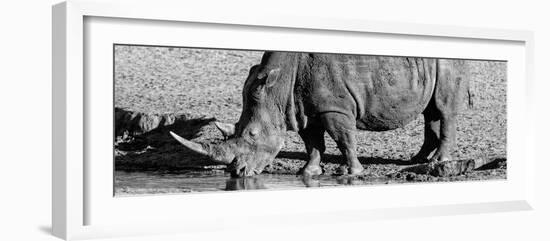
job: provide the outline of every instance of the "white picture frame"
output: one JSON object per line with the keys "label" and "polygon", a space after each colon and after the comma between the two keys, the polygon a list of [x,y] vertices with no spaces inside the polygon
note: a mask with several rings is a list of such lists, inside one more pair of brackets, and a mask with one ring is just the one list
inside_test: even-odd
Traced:
{"label": "white picture frame", "polygon": [[[147,234],[187,232],[238,227],[235,223],[261,226],[266,225],[292,225],[304,222],[312,223],[387,218],[412,217],[520,210],[530,210],[534,197],[534,131],[529,127],[518,133],[512,126],[531,126],[527,117],[532,115],[530,106],[531,98],[525,94],[531,88],[533,69],[533,35],[530,31],[503,30],[403,23],[361,21],[347,19],[309,18],[261,13],[219,15],[210,13],[208,9],[195,8],[187,3],[173,2],[153,2],[95,1],[73,0],[53,6],[53,113],[52,226],[54,235],[64,239],[78,239]],[[177,28],[182,24],[203,24],[262,38],[260,34],[302,34],[313,33],[317,36],[354,38],[368,35],[396,39],[399,48],[406,48],[406,43],[399,45],[399,38],[436,44],[432,51],[450,46],[479,48],[477,53],[451,51],[447,53],[427,52],[427,48],[405,53],[393,52],[388,48],[376,53],[391,55],[420,55],[433,57],[484,58],[488,52],[493,58],[511,61],[512,75],[519,77],[508,81],[514,87],[508,102],[509,131],[508,140],[509,176],[508,180],[483,183],[457,183],[359,187],[282,191],[224,193],[192,195],[151,196],[121,199],[106,195],[110,191],[102,188],[112,179],[99,180],[95,175],[109,175],[108,166],[99,166],[89,160],[89,136],[90,111],[95,107],[86,101],[89,88],[100,88],[95,94],[110,93],[104,86],[91,86],[86,82],[87,54],[87,35],[98,33],[96,41],[115,41],[116,36],[107,34],[101,27],[109,24],[130,31],[130,25],[111,23],[109,18],[153,31],[160,29],[159,35],[142,36],[141,42],[152,36],[165,36],[161,33],[164,24]],[[380,198],[369,201],[369,207],[362,207],[363,202],[351,201],[347,206],[335,206],[319,212],[319,206],[296,208],[288,198],[325,200],[329,197],[361,196],[367,193]],[[265,200],[280,200],[278,207],[254,212],[228,210],[214,205],[221,201],[258,209]],[[413,198],[408,201],[392,201],[382,199],[404,193],[429,196],[446,189],[451,191],[438,200]],[[221,47],[263,49],[263,45],[243,45],[245,41],[228,41]],[[211,213],[205,215],[182,206],[194,207],[198,205],[211,207]],[[373,49],[350,50],[343,47],[332,52],[373,53]],[[92,29],[86,27],[86,20],[107,19]],[[273,43],[272,48],[285,49],[291,44],[292,43]],[[179,45],[168,38],[157,40],[166,45]],[[203,41],[202,47],[215,47],[219,40],[207,43]],[[138,217],[128,207],[143,207]],[[128,34],[136,39],[123,39],[126,44],[141,37]],[[311,45],[308,50],[324,50]],[[495,194],[488,194],[486,190],[492,190]],[[292,47],[305,50],[303,46]],[[232,219],[223,219],[230,214]],[[333,219],[321,218],[330,215]],[[171,31],[174,37],[179,33]],[[165,213],[170,209],[177,211]]]}

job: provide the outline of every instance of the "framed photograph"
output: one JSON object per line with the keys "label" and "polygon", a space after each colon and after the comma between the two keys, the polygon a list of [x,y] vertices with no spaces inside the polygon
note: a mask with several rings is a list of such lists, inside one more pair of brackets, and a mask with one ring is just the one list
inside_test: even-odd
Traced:
{"label": "framed photograph", "polygon": [[53,11],[53,234],[61,238],[76,239],[148,234],[192,232],[216,229],[308,223],[327,223],[341,221],[523,210],[530,210],[534,191],[533,132],[529,127],[530,99],[526,94],[531,85],[533,40],[531,32],[447,26],[300,17],[263,13],[217,15],[187,3],[139,3],[86,1],[75,0],[54,5]]}

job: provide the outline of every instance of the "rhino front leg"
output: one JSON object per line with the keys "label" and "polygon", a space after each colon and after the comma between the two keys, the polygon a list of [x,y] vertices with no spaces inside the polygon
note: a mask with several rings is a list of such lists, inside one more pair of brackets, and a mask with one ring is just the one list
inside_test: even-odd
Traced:
{"label": "rhino front leg", "polygon": [[301,171],[304,176],[313,176],[322,174],[322,170],[320,164],[321,157],[325,150],[324,133],[324,129],[319,125],[311,125],[303,130],[299,131],[299,135],[300,135],[304,142],[309,159],[308,162]]}
{"label": "rhino front leg", "polygon": [[356,140],[355,136],[356,130],[356,123],[354,119],[351,119],[346,115],[340,113],[332,112],[324,113],[321,117],[323,125],[326,130],[333,139],[334,139],[343,155],[345,156],[349,169],[349,174],[353,175],[360,174],[364,169],[360,162],[358,160],[356,150]]}

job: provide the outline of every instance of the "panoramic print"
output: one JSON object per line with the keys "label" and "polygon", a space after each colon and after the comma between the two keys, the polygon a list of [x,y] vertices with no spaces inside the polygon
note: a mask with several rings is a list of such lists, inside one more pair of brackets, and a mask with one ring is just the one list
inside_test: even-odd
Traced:
{"label": "panoramic print", "polygon": [[233,191],[237,190],[317,188],[353,185],[374,185],[466,181],[482,181],[506,179],[506,61],[450,59],[323,53],[235,50],[115,44],[114,49],[114,178],[115,196]]}

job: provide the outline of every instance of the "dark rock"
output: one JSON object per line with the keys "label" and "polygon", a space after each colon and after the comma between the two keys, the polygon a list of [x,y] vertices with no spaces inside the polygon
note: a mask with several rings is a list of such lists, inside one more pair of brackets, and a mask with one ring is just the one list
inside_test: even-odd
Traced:
{"label": "dark rock", "polygon": [[115,108],[115,135],[118,136],[128,135],[133,136],[144,134],[153,130],[166,126],[172,125],[179,121],[185,121],[189,117],[183,114],[178,115],[174,114],[159,114],[145,113],[130,111],[120,108]]}
{"label": "dark rock", "polygon": [[129,111],[119,108],[115,108],[115,145],[117,149],[129,151],[133,151],[147,147],[147,146],[158,147],[168,143],[174,142],[172,138],[168,133],[173,131],[186,138],[193,138],[199,133],[202,127],[207,125],[215,120],[215,118],[190,118],[184,114],[158,114],[144,113]]}
{"label": "dark rock", "polygon": [[405,180],[410,181],[414,181],[416,178],[416,174],[414,173],[407,173],[405,177]]}
{"label": "dark rock", "polygon": [[502,166],[502,164],[492,164],[495,162],[506,162],[502,159],[496,159],[492,160],[485,158],[480,158],[478,159],[473,159],[459,160],[440,162],[434,162],[407,167],[402,169],[401,172],[409,172],[418,174],[429,175],[439,177],[446,177],[460,175],[482,168],[487,168],[493,166]]}

